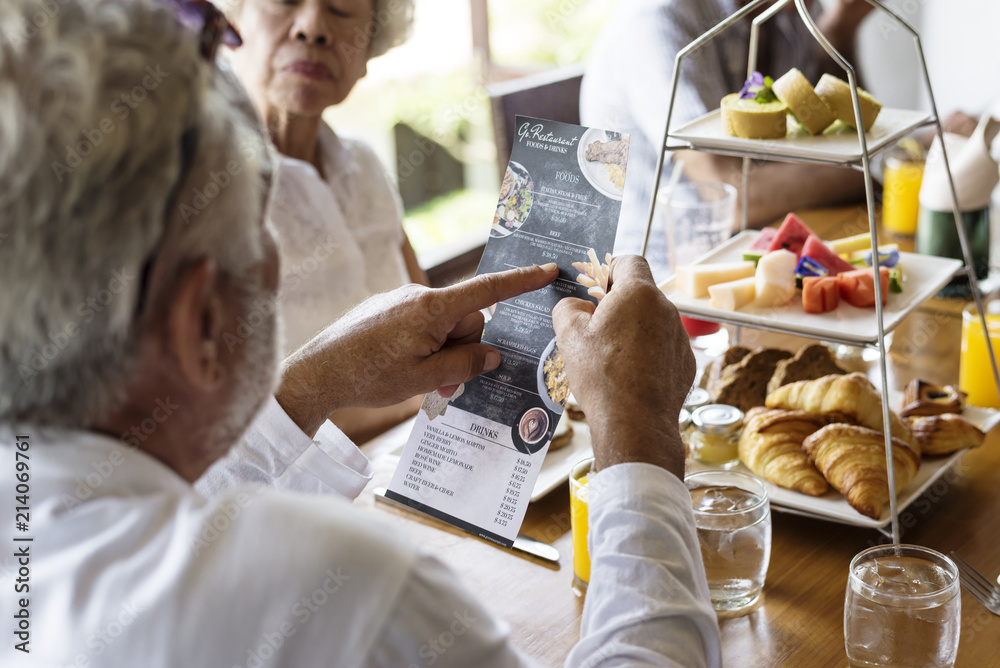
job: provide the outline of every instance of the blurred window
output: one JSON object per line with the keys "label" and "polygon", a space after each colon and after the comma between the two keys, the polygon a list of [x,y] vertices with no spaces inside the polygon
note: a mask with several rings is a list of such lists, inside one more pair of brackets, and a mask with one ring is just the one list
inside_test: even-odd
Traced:
{"label": "blurred window", "polygon": [[423,267],[430,269],[461,256],[469,257],[474,269],[475,250],[486,242],[499,188],[493,128],[485,85],[551,68],[584,61],[600,26],[616,5],[616,0],[417,0],[413,32],[408,42],[369,62],[368,73],[344,103],[326,112],[326,120],[339,133],[362,137],[371,144],[398,185],[404,202],[404,226]]}

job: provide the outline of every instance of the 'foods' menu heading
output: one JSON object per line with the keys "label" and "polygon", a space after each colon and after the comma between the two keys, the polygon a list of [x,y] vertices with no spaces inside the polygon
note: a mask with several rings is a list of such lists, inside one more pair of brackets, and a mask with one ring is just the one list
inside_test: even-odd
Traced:
{"label": "'foods' menu heading", "polygon": [[432,392],[426,396],[386,496],[509,547],[518,533],[536,479],[570,390],[554,335],[550,312],[557,302],[568,295],[599,302],[608,290],[609,264],[619,216],[628,155],[629,135],[520,116],[516,117],[516,142],[504,177],[489,238],[477,273],[491,273],[527,265],[557,262],[561,276],[549,287],[496,304],[484,329],[483,342],[494,346],[502,356],[500,367],[461,386],[449,399]]}

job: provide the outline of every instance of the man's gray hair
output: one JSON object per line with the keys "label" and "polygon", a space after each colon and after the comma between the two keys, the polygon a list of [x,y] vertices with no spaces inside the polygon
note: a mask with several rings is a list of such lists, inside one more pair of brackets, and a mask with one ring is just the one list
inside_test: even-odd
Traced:
{"label": "man's gray hair", "polygon": [[[0,13],[0,290],[0,421],[27,421],[83,427],[94,423],[120,402],[143,333],[138,308],[144,266],[155,260],[171,278],[183,262],[213,257],[224,274],[238,279],[261,261],[262,172],[268,169],[269,158],[259,132],[245,112],[234,112],[233,101],[246,103],[242,90],[198,54],[197,36],[174,20],[171,10],[150,0],[3,0]],[[160,249],[168,226],[172,264],[165,267]],[[185,141],[189,146],[189,169],[180,183]]]}
{"label": "man's gray hair", "polygon": [[[383,55],[391,49],[404,43],[409,37],[412,31],[414,15],[414,0],[372,0],[372,16],[361,33],[352,36],[350,43],[342,46],[350,50],[356,49],[363,50],[368,46],[367,59]],[[245,0],[222,0],[217,4],[231,17],[236,18]]]}

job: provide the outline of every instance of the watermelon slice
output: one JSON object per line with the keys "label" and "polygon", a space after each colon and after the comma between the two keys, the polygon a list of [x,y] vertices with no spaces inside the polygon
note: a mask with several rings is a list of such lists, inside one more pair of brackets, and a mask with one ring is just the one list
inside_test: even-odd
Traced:
{"label": "watermelon slice", "polygon": [[748,251],[760,251],[764,252],[768,251],[771,243],[778,233],[777,228],[767,227],[760,230],[760,234],[758,236],[748,249]]}
{"label": "watermelon slice", "polygon": [[768,252],[780,249],[785,249],[795,254],[797,259],[801,254],[803,245],[810,236],[816,236],[794,213],[789,213],[784,220],[778,230],[777,234],[768,247]]}
{"label": "watermelon slice", "polygon": [[850,271],[858,269],[842,258],[831,249],[828,245],[815,235],[810,235],[805,241],[801,248],[801,255],[810,257],[828,270],[830,277],[846,271]]}

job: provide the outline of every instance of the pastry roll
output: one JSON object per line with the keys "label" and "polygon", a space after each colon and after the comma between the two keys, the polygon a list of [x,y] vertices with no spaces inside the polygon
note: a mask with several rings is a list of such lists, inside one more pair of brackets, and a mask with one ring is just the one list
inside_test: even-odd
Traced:
{"label": "pastry roll", "polygon": [[807,128],[812,135],[817,135],[836,120],[835,114],[820,98],[804,75],[797,68],[793,68],[774,82],[772,87],[775,94],[788,108],[802,126]]}
{"label": "pastry roll", "polygon": [[792,411],[755,407],[748,412],[740,438],[738,448],[740,460],[753,472],[768,481],[791,490],[814,496],[823,495],[828,489],[827,482],[802,449],[804,439],[824,425],[825,421],[822,417],[800,411]]}
{"label": "pastry roll", "polygon": [[[834,114],[841,121],[853,128],[857,127],[850,84],[846,81],[829,74],[823,74],[814,89],[816,94]],[[862,120],[865,132],[870,131],[883,106],[872,95],[859,87],[857,89]]]}
{"label": "pastry roll", "polygon": [[[886,461],[885,442],[882,432],[859,426],[836,423],[825,426],[806,438],[803,444],[803,450],[831,485],[845,496],[849,504],[859,512],[874,519],[880,519],[884,505],[890,500]],[[919,467],[920,457],[916,451],[900,439],[893,437],[892,442],[896,493],[900,492],[913,480]]]}

